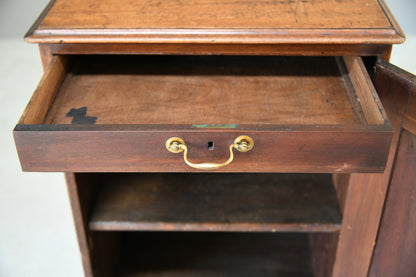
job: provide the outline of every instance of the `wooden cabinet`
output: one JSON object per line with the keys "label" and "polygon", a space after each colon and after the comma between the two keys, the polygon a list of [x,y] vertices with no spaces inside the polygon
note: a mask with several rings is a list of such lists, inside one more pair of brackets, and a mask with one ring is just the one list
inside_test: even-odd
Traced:
{"label": "wooden cabinet", "polygon": [[[78,1],[57,0],[51,2],[27,34],[26,41],[39,43],[45,74],[14,131],[15,140],[23,171],[65,171],[71,204],[86,276],[368,276],[388,276],[383,272],[404,272],[384,269],[386,244],[400,246],[390,236],[393,231],[390,222],[395,222],[401,232],[414,230],[405,223],[415,217],[414,213],[396,222],[389,210],[412,211],[416,205],[409,199],[408,206],[399,208],[397,197],[411,190],[413,178],[397,181],[402,171],[414,172],[414,163],[403,163],[401,158],[412,146],[414,114],[410,88],[414,83],[414,77],[396,70],[382,59],[389,59],[392,44],[404,42],[404,36],[383,1],[213,1],[209,0],[181,1],[126,0]],[[397,90],[397,79],[406,85]],[[407,235],[404,240],[414,241],[414,236]],[[415,249],[407,245],[406,254]],[[405,139],[401,128],[408,130]]]}

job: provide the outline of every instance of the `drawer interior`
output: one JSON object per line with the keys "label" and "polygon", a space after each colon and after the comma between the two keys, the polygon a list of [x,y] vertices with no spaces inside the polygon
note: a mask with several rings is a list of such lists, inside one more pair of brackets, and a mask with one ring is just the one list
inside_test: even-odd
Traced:
{"label": "drawer interior", "polygon": [[51,106],[41,124],[69,124],[74,123],[95,124],[163,124],[220,125],[262,124],[281,125],[364,125],[368,123],[385,124],[384,119],[376,99],[360,99],[357,85],[351,75],[358,72],[349,72],[343,59],[334,57],[296,57],[174,56],[80,56],[73,58],[59,90],[57,91]]}

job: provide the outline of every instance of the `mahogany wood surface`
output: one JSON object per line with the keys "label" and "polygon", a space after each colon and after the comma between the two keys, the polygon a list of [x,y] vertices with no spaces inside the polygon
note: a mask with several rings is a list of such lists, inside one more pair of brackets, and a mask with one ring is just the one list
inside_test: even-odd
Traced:
{"label": "mahogany wood surface", "polygon": [[311,253],[312,263],[314,273],[314,277],[332,277],[332,273],[336,254],[337,247],[339,239],[339,232],[328,232],[324,233],[320,232],[314,232],[308,234],[310,249]]}
{"label": "mahogany wood surface", "polygon": [[54,58],[52,63],[48,65],[48,69],[43,76],[38,85],[22,115],[18,123],[25,124],[35,124],[43,121],[51,106],[54,101],[57,92],[61,86],[68,71],[69,61],[67,57],[62,56]]}
{"label": "mahogany wood surface", "polygon": [[212,173],[202,174],[175,174],[110,174],[100,175],[101,180],[100,184],[101,190],[97,198],[89,223],[91,230],[124,231],[226,231],[309,232],[329,232],[338,230],[341,223],[341,217],[335,192],[333,188],[330,174],[217,174]]}
{"label": "mahogany wood surface", "polygon": [[404,36],[395,20],[382,0],[356,1],[351,0],[341,1],[328,0],[274,1],[193,0],[184,2],[171,0],[167,1],[145,0],[138,1],[126,0],[107,0],[97,1],[73,0],[70,4],[64,0],[55,0],[45,11],[27,34],[27,42],[68,43],[106,43],[113,42],[130,43],[134,42],[147,43],[291,43],[306,43],[388,44],[404,42]]}
{"label": "mahogany wood surface", "polygon": [[[407,87],[410,92],[409,100],[404,120],[403,125],[404,128],[410,132],[414,134],[416,134],[416,84],[416,76],[402,70],[399,71],[403,81],[405,81],[406,82],[402,85],[407,85]],[[400,69],[395,69],[397,73]]]}
{"label": "mahogany wood surface", "polygon": [[[162,126],[160,130],[143,126],[101,126],[97,129],[82,125],[56,126],[49,128],[37,125],[33,126],[18,125],[15,129],[14,136],[23,170],[32,171],[118,172],[192,172],[199,171],[188,166],[184,163],[182,154],[174,154],[167,151],[165,147],[166,140],[174,136],[182,137],[187,141],[190,148],[188,158],[195,162],[223,162],[229,158],[228,148],[239,135],[247,135],[252,137],[256,146],[248,153],[236,153],[234,160],[230,165],[216,170],[218,172],[318,172],[322,173],[371,172],[380,172],[384,170],[391,138],[390,132],[376,129],[371,130],[322,128],[296,129],[291,127],[271,130],[240,129],[236,130],[195,130],[181,126]],[[210,141],[215,141],[215,149],[211,152],[206,145]]]}
{"label": "mahogany wood surface", "polygon": [[68,194],[70,201],[73,218],[78,240],[78,244],[80,249],[82,262],[85,276],[90,277],[94,276],[93,259],[90,247],[88,227],[88,215],[90,211],[92,199],[95,193],[91,193],[91,188],[96,188],[92,182],[87,182],[90,184],[85,184],[81,187],[81,191],[79,191],[78,186],[79,186],[78,182],[82,183],[82,180],[77,180],[74,173],[66,173],[65,175],[67,186]]}
{"label": "mahogany wood surface", "polygon": [[292,233],[283,234],[279,233],[223,233],[211,232],[207,233],[181,232],[131,232],[124,235],[117,276],[138,276],[151,277],[155,276],[176,277],[206,277],[217,276],[221,277],[276,276],[298,277],[313,276],[307,235]]}
{"label": "mahogany wood surface", "polygon": [[348,75],[353,85],[356,94],[358,98],[364,114],[365,114],[365,118],[368,124],[383,124],[387,117],[384,112],[383,108],[374,86],[371,81],[367,76],[367,72],[365,67],[361,59],[356,59],[352,57],[345,57],[344,60],[348,69],[349,75]]}
{"label": "mahogany wood surface", "polygon": [[220,44],[188,43],[166,44],[161,43],[157,44],[151,43],[142,44],[138,43],[63,43],[46,44],[40,44],[50,49],[51,53],[63,55],[65,54],[78,55],[116,54],[131,55],[149,54],[154,55],[219,55],[262,55],[269,56],[273,55],[288,56],[343,56],[347,55],[360,56],[382,56],[386,59],[390,58],[391,45],[385,44]]}
{"label": "mahogany wood surface", "polygon": [[111,232],[91,232],[88,228],[89,217],[97,194],[99,178],[95,178],[90,174],[85,174],[65,173],[69,198],[79,245],[84,271],[85,277],[91,277],[95,276],[106,277],[114,277],[115,265],[114,261],[118,258],[119,237],[117,233]]}
{"label": "mahogany wood surface", "polygon": [[346,201],[348,190],[349,182],[350,178],[350,174],[332,174],[333,181],[335,190],[336,190],[338,200],[341,213],[344,213],[344,209]]}
{"label": "mahogany wood surface", "polygon": [[[373,100],[372,92],[365,86],[362,93],[356,83],[353,92],[346,91],[345,83],[350,82],[340,71],[335,58],[291,57],[239,57],[149,56],[94,56],[81,58],[69,76],[68,85],[60,89],[57,98],[62,98],[54,103],[58,106],[55,113],[49,113],[43,124],[71,124],[72,117],[68,117],[67,113],[73,108],[87,107],[89,116],[97,117],[96,124],[249,124],[262,125],[266,124],[283,125],[340,125],[359,124],[358,111],[353,110],[354,105],[358,106],[354,92],[360,92],[360,103],[370,124],[384,124],[384,119],[377,109],[365,109],[364,104]],[[354,72],[351,76],[361,76],[364,80],[366,75]],[[371,116],[377,118],[371,121]]]}
{"label": "mahogany wood surface", "polygon": [[[412,94],[409,99],[409,102],[407,112],[403,123],[403,127],[413,133],[416,134],[416,95],[414,94]],[[416,78],[413,78],[414,82],[416,82]]]}
{"label": "mahogany wood surface", "polygon": [[[42,115],[22,117],[21,122],[66,124],[71,122],[71,117],[66,115],[73,107],[84,106],[97,115],[97,124],[249,124],[344,125],[360,122],[375,125],[385,124],[387,120],[374,89],[369,80],[363,64],[359,58],[345,57],[350,69],[345,68],[341,59],[302,57],[214,57],[142,56],[138,57],[100,56],[98,57],[82,57],[69,71],[64,81],[49,75],[63,73],[53,67],[45,75],[38,88],[45,91],[45,96],[51,99],[56,98],[46,118],[42,120]],[[53,81],[62,83],[60,89],[42,84]],[[59,56],[56,60],[57,64],[67,60],[67,56]],[[138,62],[143,67],[137,68]],[[30,104],[26,110],[32,109]]]}
{"label": "mahogany wood surface", "polygon": [[411,277],[416,275],[416,266],[415,262],[416,256],[416,173],[416,135],[409,132],[404,131],[401,136],[397,155],[384,210],[379,233],[369,276],[374,277],[383,277],[392,276]]}
{"label": "mahogany wood surface", "polygon": [[377,64],[374,79],[374,84],[380,98],[394,130],[394,134],[390,149],[389,157],[386,165],[386,169],[383,174],[351,174],[347,191],[346,199],[343,210],[343,220],[334,268],[333,276],[367,276],[369,269],[379,229],[379,224],[394,162],[401,131],[401,128],[409,95],[408,90],[398,89],[397,76],[391,72],[389,64],[384,61],[380,60]]}
{"label": "mahogany wood surface", "polygon": [[45,72],[46,72],[49,66],[52,62],[53,58],[52,48],[48,45],[44,44],[39,44],[39,51],[42,63],[44,73]]}
{"label": "mahogany wood surface", "polygon": [[376,245],[369,274],[370,277],[376,277],[399,276],[408,277],[416,275],[416,266],[414,262],[416,258],[416,173],[416,130],[412,124],[415,120],[416,110],[416,76],[413,75],[387,63],[379,64],[379,67],[385,74],[385,86],[392,91],[399,92],[408,96],[407,105],[403,105],[406,109],[402,126],[401,134],[394,166],[390,182],[381,221]]}

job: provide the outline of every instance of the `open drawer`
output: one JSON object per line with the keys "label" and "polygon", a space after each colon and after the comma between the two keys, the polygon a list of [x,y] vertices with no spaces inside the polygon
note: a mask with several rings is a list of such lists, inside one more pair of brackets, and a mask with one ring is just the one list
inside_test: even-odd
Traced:
{"label": "open drawer", "polygon": [[[204,167],[210,170],[236,172],[383,172],[392,136],[392,129],[361,59],[357,57],[279,57],[173,56],[56,56],[45,74],[14,131],[15,140],[23,171],[115,172],[184,172],[201,170],[190,167]],[[238,142],[234,140],[240,136],[249,136]],[[166,142],[174,136],[183,140],[176,139]]]}

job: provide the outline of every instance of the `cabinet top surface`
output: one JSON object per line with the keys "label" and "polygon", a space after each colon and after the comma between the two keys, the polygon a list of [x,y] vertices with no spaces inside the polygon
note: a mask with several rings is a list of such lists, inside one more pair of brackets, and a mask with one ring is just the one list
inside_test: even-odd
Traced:
{"label": "cabinet top surface", "polygon": [[25,37],[27,41],[41,43],[80,43],[84,42],[149,43],[298,43],[306,44],[317,43],[364,43],[385,44],[400,43],[404,41],[404,35],[385,4],[382,0],[226,0],[69,0],[52,0]]}

